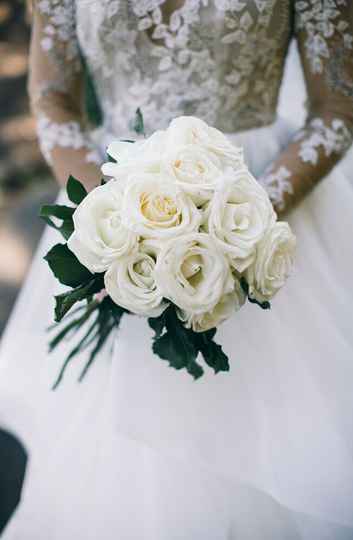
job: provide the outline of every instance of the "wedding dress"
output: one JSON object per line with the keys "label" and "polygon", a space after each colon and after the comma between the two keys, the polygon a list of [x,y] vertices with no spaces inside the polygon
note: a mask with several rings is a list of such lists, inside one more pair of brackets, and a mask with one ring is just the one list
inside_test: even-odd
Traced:
{"label": "wedding dress", "polygon": [[[110,539],[133,540],[340,540],[353,539],[353,390],[352,274],[353,270],[353,152],[348,150],[353,136],[353,8],[349,0],[35,0],[31,52],[31,92],[42,150],[60,180],[71,173],[82,179],[97,177],[97,164],[105,160],[104,151],[111,138],[132,138],[131,125],[137,106],[142,109],[147,133],[167,125],[170,119],[181,114],[196,115],[229,134],[236,144],[243,145],[249,168],[264,183],[278,212],[286,209],[307,195],[288,217],[299,243],[294,275],[274,300],[270,313],[249,305],[219,329],[218,339],[230,357],[231,372],[215,376],[209,373],[195,383],[188,374],[174,371],[150,352],[151,332],[144,320],[126,315],[114,341],[101,354],[82,383],[75,383],[86,355],[74,362],[57,392],[49,390],[66,353],[65,346],[48,356],[46,329],[52,321],[53,296],[59,289],[41,257],[58,239],[54,231],[46,231],[4,337],[0,357],[0,424],[18,435],[28,450],[30,457],[21,503],[3,536],[4,540]],[[288,64],[284,87],[278,100],[290,43],[296,40],[300,56],[289,59],[302,65],[307,91],[307,119],[303,119],[299,65]],[[93,128],[86,107],[88,89],[94,88],[98,101]]]}

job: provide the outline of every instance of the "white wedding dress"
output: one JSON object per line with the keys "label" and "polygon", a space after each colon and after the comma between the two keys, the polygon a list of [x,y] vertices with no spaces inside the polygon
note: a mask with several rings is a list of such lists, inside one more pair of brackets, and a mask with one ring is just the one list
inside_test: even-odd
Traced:
{"label": "white wedding dress", "polygon": [[[14,432],[25,444],[30,456],[21,503],[5,531],[3,540],[353,540],[353,290],[351,286],[353,269],[353,152],[348,150],[353,130],[352,10],[350,0],[94,0],[36,0],[32,46],[31,89],[43,151],[60,178],[72,171],[77,176],[92,175],[109,139],[126,136],[137,105],[142,108],[148,132],[167,124],[170,118],[184,113],[198,116],[229,133],[236,143],[243,145],[250,168],[264,182],[278,210],[298,199],[322,178],[326,177],[288,217],[299,243],[294,275],[274,300],[270,313],[249,305],[220,328],[218,338],[230,358],[231,372],[215,376],[210,372],[195,383],[188,374],[175,371],[150,353],[151,332],[143,318],[126,316],[113,343],[100,356],[80,385],[75,381],[86,359],[84,354],[72,364],[57,392],[49,390],[65,357],[65,346],[48,356],[46,329],[52,321],[53,297],[59,288],[41,257],[59,239],[54,231],[46,231],[2,342],[0,357],[0,425]],[[82,52],[92,76],[104,118],[100,129],[89,130],[77,102],[82,79]],[[309,100],[309,118],[305,122],[299,57],[303,66]],[[289,58],[279,104],[278,97],[285,59]],[[287,54],[292,35],[296,38],[300,49]]]}

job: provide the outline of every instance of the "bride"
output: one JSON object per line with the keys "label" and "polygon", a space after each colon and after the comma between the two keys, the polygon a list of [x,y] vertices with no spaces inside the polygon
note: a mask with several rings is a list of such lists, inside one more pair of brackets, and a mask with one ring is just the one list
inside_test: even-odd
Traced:
{"label": "bride", "polygon": [[[4,337],[0,358],[0,424],[20,436],[31,457],[20,504],[4,534],[4,540],[116,540],[292,540],[353,539],[353,357],[352,306],[353,154],[349,152],[353,131],[353,9],[351,0],[34,0],[29,89],[37,120],[40,145],[61,186],[72,173],[90,189],[99,183],[107,144],[114,138],[132,138],[131,122],[138,106],[143,112],[147,134],[166,126],[172,118],[183,114],[197,116],[227,133],[234,143],[243,146],[249,167],[265,186],[278,213],[287,215],[299,242],[294,275],[266,314],[250,307],[237,314],[219,329],[219,339],[229,353],[232,371],[193,382],[187,374],[173,371],[150,353],[151,331],[142,319],[125,317],[118,335],[98,359],[82,384],[75,383],[86,357],[82,353],[57,392],[49,391],[65,354],[64,348],[48,357],[46,328],[52,321],[52,298],[58,287],[41,257],[56,240],[55,232],[46,232]],[[292,87],[282,103],[287,120],[275,115],[289,44],[296,39],[307,90],[307,120],[298,126],[297,96]]]}

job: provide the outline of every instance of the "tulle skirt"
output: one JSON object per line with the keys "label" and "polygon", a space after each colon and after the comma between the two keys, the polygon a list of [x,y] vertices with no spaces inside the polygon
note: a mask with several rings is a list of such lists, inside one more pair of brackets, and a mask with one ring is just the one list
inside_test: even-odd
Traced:
{"label": "tulle skirt", "polygon": [[[55,232],[46,231],[4,337],[0,357],[0,423],[20,437],[31,454],[21,504],[4,534],[4,540],[120,539],[125,540],[292,540],[353,539],[353,373],[352,290],[353,256],[351,236],[353,229],[353,180],[351,174],[353,159],[352,151],[288,219],[299,241],[295,270],[286,287],[277,296],[269,313],[249,304],[219,329],[218,338],[230,358],[231,372],[215,375],[209,372],[195,383],[187,373],[176,372],[151,353],[151,332],[144,319],[126,315],[114,342],[108,344],[82,384],[75,383],[86,357],[74,361],[61,387],[55,392],[49,390],[66,353],[63,349],[48,356],[45,329],[52,322],[52,297],[59,289],[41,257],[57,239]],[[235,142],[243,145],[248,162],[255,175],[260,173],[288,141],[294,129],[285,121],[279,119],[274,125],[231,136]]]}

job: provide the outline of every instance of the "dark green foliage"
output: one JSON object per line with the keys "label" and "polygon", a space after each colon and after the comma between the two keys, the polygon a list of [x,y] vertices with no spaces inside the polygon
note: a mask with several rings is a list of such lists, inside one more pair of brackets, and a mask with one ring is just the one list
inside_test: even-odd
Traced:
{"label": "dark green foliage", "polygon": [[66,244],[55,244],[44,258],[48,263],[55,277],[63,284],[74,288],[87,283],[93,276],[78,260],[74,254],[69,249]]}
{"label": "dark green foliage", "polygon": [[253,297],[249,295],[249,286],[246,280],[242,277],[240,281],[240,284],[250,303],[256,304],[257,305],[262,308],[262,309],[267,310],[271,308],[271,305],[269,301],[260,302]]}
{"label": "dark green foliage", "polygon": [[49,347],[50,351],[54,350],[70,333],[79,331],[85,327],[89,323],[88,327],[83,335],[67,356],[65,361],[53,386],[54,391],[58,387],[64,376],[66,369],[74,358],[81,353],[91,347],[88,359],[78,380],[82,381],[88,370],[107,341],[112,332],[118,328],[124,309],[117,306],[112,302],[110,298],[106,297],[100,302],[92,300],[78,310],[81,315],[67,323],[64,327],[51,341]]}
{"label": "dark green foliage", "polygon": [[165,310],[159,317],[149,318],[148,321],[149,326],[152,328],[155,333],[155,337],[158,338],[161,336],[166,325],[166,316],[167,314]]}
{"label": "dark green foliage", "polygon": [[87,195],[87,191],[83,184],[78,180],[71,175],[70,175],[67,182],[66,187],[67,194],[70,201],[77,205],[79,205],[82,201]]}
{"label": "dark green foliage", "polygon": [[186,329],[178,317],[174,306],[171,304],[159,318],[149,318],[149,325],[154,330],[155,334],[153,345],[153,352],[161,358],[168,361],[169,365],[178,370],[185,369],[196,379],[200,378],[204,372],[203,368],[196,361],[199,353],[201,353],[205,361],[216,373],[229,370],[228,358],[223,351],[220,345],[213,341],[216,332],[215,328],[204,333],[197,333],[190,329]]}
{"label": "dark green foliage", "polygon": [[40,217],[44,217],[51,216],[64,220],[67,220],[72,219],[73,214],[75,209],[74,208],[63,205],[43,205],[41,208],[40,213]]}
{"label": "dark green foliage", "polygon": [[223,352],[222,347],[213,340],[216,333],[216,328],[208,331],[200,333],[195,333],[195,338],[197,345],[198,349],[201,353],[206,363],[213,369],[215,373],[222,371],[229,371],[229,364],[227,355]]}
{"label": "dark green foliage", "polygon": [[[75,209],[67,206],[57,205],[45,205],[41,207],[39,216],[50,226],[60,232],[66,241],[70,237],[74,229],[73,218],[72,220],[73,213]],[[51,218],[53,217],[62,220],[61,225],[57,225]]]}
{"label": "dark green foliage", "polygon": [[84,56],[81,52],[81,59],[83,71],[85,94],[85,108],[89,122],[94,126],[97,127],[101,126],[103,123],[103,112],[99,102],[94,82],[88,66]]}
{"label": "dark green foliage", "polygon": [[107,152],[107,155],[108,161],[113,163],[117,163],[117,160],[114,158]]}
{"label": "dark green foliage", "polygon": [[[63,284],[71,287],[71,289],[55,297],[55,324],[51,326],[50,331],[59,327],[59,331],[49,343],[49,351],[53,351],[61,343],[77,332],[84,332],[77,343],[69,353],[61,369],[53,388],[57,388],[61,381],[68,366],[75,357],[86,349],[91,348],[87,362],[82,372],[79,380],[82,380],[85,375],[109,337],[112,331],[119,326],[120,320],[125,310],[114,304],[110,298],[106,297],[100,302],[93,297],[104,288],[104,274],[93,274],[81,264],[66,244],[56,244],[44,257],[56,278]],[[48,224],[56,229],[67,239],[74,230],[73,217],[75,208],[62,205],[46,205],[41,208],[40,215]],[[70,175],[67,184],[67,193],[70,201],[78,206],[87,195],[87,191],[79,181]],[[58,225],[51,218],[62,220],[62,225]],[[105,183],[104,178],[101,185]]]}
{"label": "dark green foliage", "polygon": [[102,275],[96,275],[87,283],[83,285],[80,285],[74,289],[56,296],[55,297],[56,304],[55,307],[55,321],[60,322],[63,318],[74,305],[78,302],[88,299],[97,293],[101,291],[104,287],[104,281]]}
{"label": "dark green foliage", "polygon": [[[51,227],[61,233],[65,240],[68,240],[74,230],[73,215],[75,211],[76,207],[71,207],[63,205],[45,205],[41,207],[39,216]],[[87,192],[83,184],[72,176],[69,176],[66,187],[69,200],[78,206],[87,195]],[[61,220],[61,224],[58,224],[51,218],[55,218]]]}

